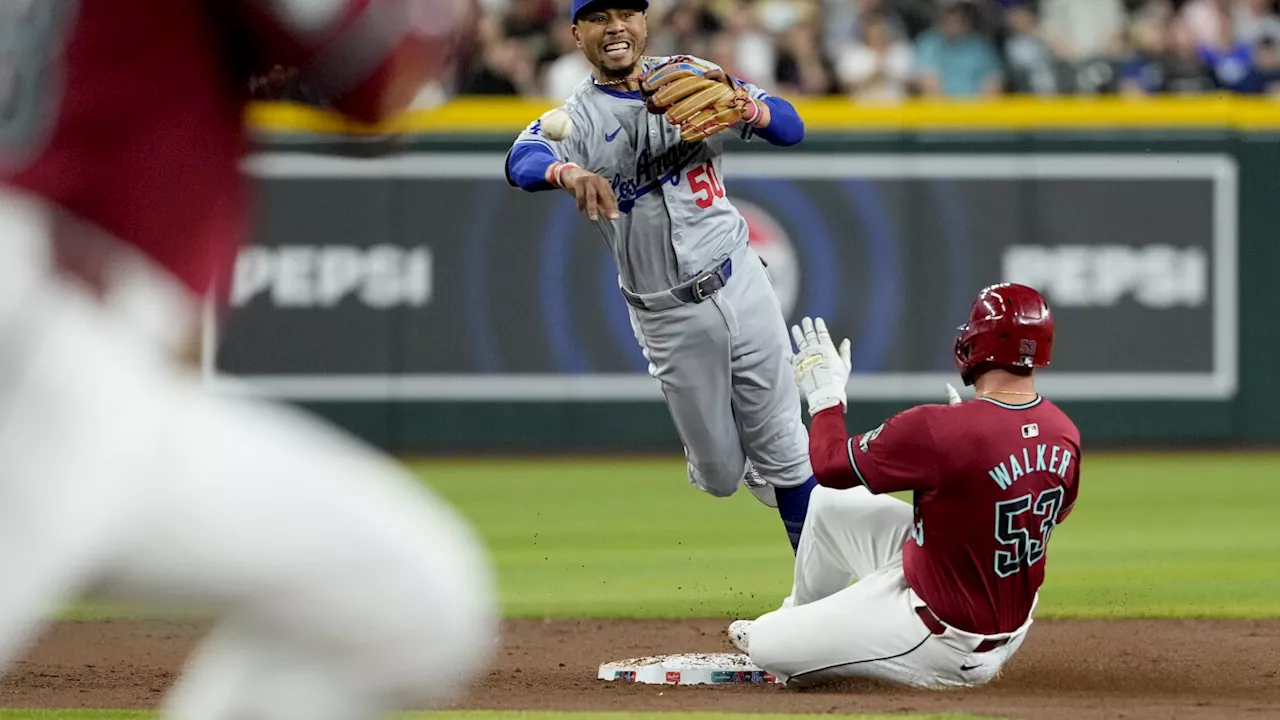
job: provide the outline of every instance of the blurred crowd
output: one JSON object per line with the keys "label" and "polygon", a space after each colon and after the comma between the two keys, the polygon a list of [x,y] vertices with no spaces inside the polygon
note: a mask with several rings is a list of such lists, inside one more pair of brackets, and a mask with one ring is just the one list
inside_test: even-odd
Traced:
{"label": "blurred crowd", "polygon": [[[1280,96],[1280,8],[1275,0],[650,0],[648,55],[691,54],[716,62],[735,75],[782,96],[845,96],[860,102],[893,102],[914,96],[978,97],[1005,94],[1059,95],[1082,94],[1200,94],[1218,92]],[[591,72],[570,34],[566,0],[479,0],[482,11],[473,52],[461,70],[459,93],[563,99]]]}

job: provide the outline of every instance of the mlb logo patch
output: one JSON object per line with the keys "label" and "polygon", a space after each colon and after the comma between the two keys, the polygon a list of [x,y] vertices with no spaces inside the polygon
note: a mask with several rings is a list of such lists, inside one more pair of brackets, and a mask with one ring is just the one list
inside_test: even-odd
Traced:
{"label": "mlb logo patch", "polygon": [[1033,423],[1023,425],[1021,429],[1022,437],[1028,439],[1038,437],[1039,433],[1038,424]]}

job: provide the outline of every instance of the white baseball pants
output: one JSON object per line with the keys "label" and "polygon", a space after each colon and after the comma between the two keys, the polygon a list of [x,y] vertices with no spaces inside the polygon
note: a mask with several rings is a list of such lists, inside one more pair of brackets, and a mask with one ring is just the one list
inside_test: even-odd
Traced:
{"label": "white baseball pants", "polygon": [[445,704],[486,667],[499,633],[495,586],[486,552],[464,520],[417,483],[398,464],[298,412],[254,400],[210,397],[134,326],[75,285],[49,275],[38,223],[0,196],[0,280],[10,281],[0,292],[0,665],[13,661],[34,639],[46,614],[86,592],[152,606],[209,610],[217,623],[165,702],[166,716],[183,720],[361,720],[384,717],[392,710]]}
{"label": "white baseball pants", "polygon": [[[933,634],[915,611],[926,604],[907,586],[902,565],[902,546],[911,532],[913,507],[892,497],[874,495],[862,487],[842,491],[818,486],[811,494],[807,519],[797,552],[793,590],[780,609],[761,616],[749,627],[750,660],[788,684],[807,686],[844,678],[862,677],[928,689],[977,686],[989,682],[1020,646],[1033,620],[1008,635],[982,636],[947,627],[943,634]],[[984,640],[1008,637],[1010,642],[989,652],[973,652]]]}

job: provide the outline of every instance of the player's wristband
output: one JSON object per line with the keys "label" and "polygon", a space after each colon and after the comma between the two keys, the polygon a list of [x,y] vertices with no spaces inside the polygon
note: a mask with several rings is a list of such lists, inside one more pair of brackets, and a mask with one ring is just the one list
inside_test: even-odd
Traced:
{"label": "player's wristband", "polygon": [[818,388],[809,393],[806,398],[809,411],[811,417],[821,411],[835,407],[847,408],[847,395],[844,386],[827,386]]}
{"label": "player's wristband", "polygon": [[557,187],[564,187],[563,182],[563,173],[570,168],[578,168],[581,167],[571,162],[561,162],[557,161],[552,163],[548,168],[546,175],[546,180],[551,184]]}
{"label": "player's wristband", "polygon": [[754,125],[760,118],[763,112],[759,101],[754,98],[748,97],[747,105],[742,116],[742,121],[748,125]]}

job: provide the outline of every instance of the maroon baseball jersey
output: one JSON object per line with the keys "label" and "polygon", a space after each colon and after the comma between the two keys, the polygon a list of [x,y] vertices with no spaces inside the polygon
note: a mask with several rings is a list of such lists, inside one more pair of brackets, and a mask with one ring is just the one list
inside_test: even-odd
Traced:
{"label": "maroon baseball jersey", "polygon": [[940,620],[958,628],[980,634],[1012,632],[1024,623],[1044,577],[1048,544],[1053,528],[1070,514],[1077,496],[1080,460],[1079,430],[1062,411],[1042,396],[1024,405],[1010,405],[983,397],[955,405],[925,405],[906,410],[869,432],[848,439],[840,406],[815,415],[810,447],[816,476],[823,486],[850,487],[862,484],[875,494],[914,490],[914,526],[902,550],[906,580]]}
{"label": "maroon baseball jersey", "polygon": [[266,63],[305,66],[309,83],[321,88],[339,110],[359,120],[375,120],[406,105],[426,73],[437,69],[448,44],[435,41],[452,30],[453,17],[429,10],[452,0],[25,0],[0,8],[6,53],[0,59],[0,181],[36,194],[67,213],[74,222],[61,224],[58,233],[84,234],[75,225],[81,223],[139,250],[199,294],[226,270],[239,243],[247,238],[250,212],[247,182],[238,168],[248,143],[244,120],[250,68]]}

